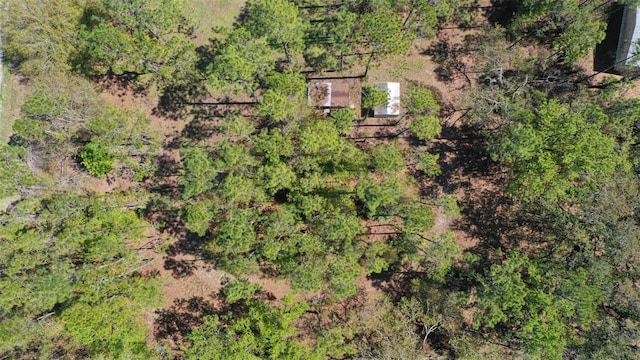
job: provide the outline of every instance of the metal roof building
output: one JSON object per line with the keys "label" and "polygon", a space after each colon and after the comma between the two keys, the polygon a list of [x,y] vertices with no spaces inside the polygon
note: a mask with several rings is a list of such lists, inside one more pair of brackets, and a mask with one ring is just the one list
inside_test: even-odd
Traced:
{"label": "metal roof building", "polygon": [[638,7],[633,7],[625,6],[623,12],[615,60],[615,70],[621,72],[630,68],[628,67],[640,67],[640,46],[637,44],[640,39],[640,12]]}
{"label": "metal roof building", "polygon": [[312,82],[308,83],[308,102],[309,106],[313,106],[322,109],[326,112],[328,112],[332,109],[334,109],[352,106],[349,93],[349,87],[347,82],[337,80],[332,82]]}
{"label": "metal roof building", "polygon": [[388,94],[388,100],[385,106],[378,108],[374,109],[374,117],[392,117],[400,115],[400,83],[394,82],[381,82],[376,84],[378,88],[387,92]]}

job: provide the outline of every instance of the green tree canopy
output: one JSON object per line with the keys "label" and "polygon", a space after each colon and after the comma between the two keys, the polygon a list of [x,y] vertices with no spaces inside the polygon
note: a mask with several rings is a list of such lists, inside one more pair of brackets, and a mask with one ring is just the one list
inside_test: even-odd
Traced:
{"label": "green tree canopy", "polygon": [[51,75],[53,73],[69,70],[69,60],[74,55],[77,42],[77,31],[85,1],[79,0],[42,2],[37,0],[7,0],[2,3],[5,10],[2,19],[3,43],[4,57],[8,60],[19,66],[21,73],[27,76]]}
{"label": "green tree canopy", "polygon": [[514,326],[514,337],[532,355],[544,358],[560,358],[566,346],[574,341],[575,321],[580,320],[579,326],[588,327],[594,319],[595,309],[600,298],[600,290],[589,281],[584,270],[580,269],[564,274],[546,271],[536,261],[518,253],[514,253],[501,264],[492,265],[485,276],[481,278],[482,286],[478,294],[477,304],[480,311],[473,326],[478,327],[494,328],[500,325]]}
{"label": "green tree canopy", "polygon": [[606,26],[607,26],[604,12],[606,1],[595,1],[577,2],[570,0],[553,1],[541,0],[525,0],[520,3],[512,24],[512,29],[518,34],[525,36],[532,34],[543,42],[550,42],[553,50],[559,53],[564,61],[571,63],[576,61],[585,55],[604,39]]}
{"label": "green tree canopy", "polygon": [[434,95],[432,90],[423,84],[413,82],[409,84],[405,97],[405,104],[408,114],[429,116],[430,115],[435,115],[440,111],[440,106]]}
{"label": "green tree canopy", "polygon": [[363,109],[373,110],[373,109],[384,106],[388,101],[389,95],[387,91],[380,89],[374,85],[364,85],[362,88],[362,105]]}
{"label": "green tree canopy", "polygon": [[124,75],[162,74],[163,67],[182,59],[183,54],[194,52],[195,46],[189,41],[184,41],[191,31],[190,26],[180,7],[180,0],[154,0],[150,1],[140,0],[129,1],[115,0],[103,0],[96,2],[88,3],[78,35],[79,39],[79,51],[75,63],[81,72],[88,75],[103,75],[107,74]]}
{"label": "green tree canopy", "polygon": [[430,115],[432,116],[425,116],[412,120],[409,126],[409,130],[420,140],[430,140],[434,138],[440,134],[442,130],[442,126],[441,126],[440,121],[436,116]]}
{"label": "green tree canopy", "polygon": [[[114,166],[114,160],[118,160],[118,164],[122,167],[133,171],[133,178],[137,181],[141,181],[154,175],[156,156],[159,145],[157,141],[158,133],[151,128],[149,119],[143,114],[135,111],[124,111],[108,105],[103,113],[87,121],[80,133],[90,137],[90,142],[79,152],[84,164],[90,173],[97,176],[101,176],[111,171]],[[95,166],[102,169],[96,172]]]}
{"label": "green tree canopy", "polygon": [[297,71],[289,70],[282,73],[274,72],[269,73],[265,78],[265,84],[267,88],[258,107],[258,111],[261,116],[275,122],[287,122],[300,119],[308,108],[306,101],[306,90],[307,86],[304,77]]}
{"label": "green tree canopy", "polygon": [[181,155],[184,164],[183,185],[183,198],[188,199],[198,195],[214,187],[214,180],[216,179],[218,172],[213,166],[213,161],[207,151],[199,147],[181,149]]}
{"label": "green tree canopy", "polygon": [[497,133],[488,150],[494,160],[500,160],[513,165],[513,176],[510,186],[512,193],[526,201],[541,199],[551,201],[567,199],[570,194],[576,192],[576,187],[589,186],[605,182],[617,170],[628,168],[625,149],[618,144],[615,137],[608,134],[604,131],[609,118],[598,105],[587,105],[576,108],[555,100],[543,100],[536,109],[519,109],[511,117],[511,122]]}
{"label": "green tree canopy", "polygon": [[273,50],[269,48],[268,44],[264,38],[252,36],[250,32],[244,28],[239,28],[232,31],[222,33],[225,37],[224,39],[213,43],[211,60],[207,66],[208,82],[217,90],[223,91],[228,90],[237,92],[242,91],[251,93],[257,89],[260,81],[273,69],[275,62]]}
{"label": "green tree canopy", "polygon": [[303,37],[305,29],[305,26],[299,15],[298,7],[294,3],[287,0],[250,0],[246,6],[246,21],[242,22],[242,26],[248,30],[254,38],[266,37],[268,43],[273,47],[282,49],[288,59],[290,59],[292,53],[298,53],[303,49],[304,43]]}
{"label": "green tree canopy", "polygon": [[326,15],[322,20],[321,24],[314,23],[314,26],[308,27],[307,38],[305,42],[307,46],[305,50],[305,58],[308,64],[318,69],[333,68],[337,68],[345,64],[346,59],[343,54],[349,53],[353,47],[351,38],[357,24],[358,15],[347,7],[341,7],[338,11]]}
{"label": "green tree canopy", "polygon": [[332,111],[331,110],[329,118],[333,121],[335,126],[339,133],[343,135],[348,134],[352,130],[355,119],[357,119],[357,115],[354,109],[350,108],[344,108]]}
{"label": "green tree canopy", "polygon": [[113,170],[114,166],[114,157],[109,151],[109,149],[102,145],[94,142],[93,141],[80,150],[79,155],[82,160],[82,164],[90,174],[100,177],[105,175]]}
{"label": "green tree canopy", "polygon": [[403,21],[401,17],[386,7],[382,7],[374,11],[363,14],[360,19],[360,23],[359,31],[356,35],[360,41],[359,44],[376,56],[397,55],[404,54],[410,47],[414,38],[412,33],[403,30]]}
{"label": "green tree canopy", "polygon": [[17,195],[31,187],[44,181],[34,174],[27,164],[28,152],[24,148],[5,145],[1,145],[0,150],[0,181],[1,186],[0,190],[0,199],[12,196]]}
{"label": "green tree canopy", "polygon": [[235,282],[223,289],[228,301],[232,303],[240,302],[244,305],[241,311],[233,312],[231,311],[212,316],[206,317],[204,325],[194,330],[189,336],[189,346],[185,350],[186,358],[201,359],[277,359],[320,359],[312,353],[312,348],[298,339],[298,332],[294,325],[294,321],[300,318],[309,306],[303,302],[296,302],[289,298],[284,299],[284,306],[280,308],[261,300],[252,298],[258,289],[246,285],[239,287],[242,282]]}
{"label": "green tree canopy", "polygon": [[404,28],[415,31],[420,37],[430,38],[434,36],[439,22],[449,22],[455,20],[462,23],[468,22],[470,15],[469,7],[474,3],[469,0],[404,0],[398,2],[398,6],[406,10],[406,16],[404,22]]}
{"label": "green tree canopy", "polygon": [[371,157],[373,165],[376,171],[385,174],[394,174],[400,172],[406,168],[406,163],[403,152],[395,143],[388,143],[379,145],[373,148],[371,152]]}
{"label": "green tree canopy", "polygon": [[[266,125],[259,132],[244,138],[222,138],[207,147],[197,146],[182,149],[181,153],[185,171],[183,178],[183,197],[190,200],[185,209],[186,227],[202,236],[211,233],[211,241],[205,245],[207,255],[215,259],[217,265],[237,276],[269,266],[273,272],[286,277],[295,291],[323,290],[335,297],[346,297],[357,293],[356,280],[361,276],[363,263],[367,261],[377,263],[372,269],[384,270],[400,261],[398,254],[405,256],[406,252],[394,254],[390,244],[385,242],[380,249],[368,251],[369,244],[360,240],[363,231],[362,206],[366,209],[367,217],[373,219],[406,218],[405,225],[414,233],[422,233],[433,224],[433,213],[427,205],[412,213],[402,211],[401,203],[412,203],[396,175],[407,166],[404,157],[398,146],[380,145],[375,161],[371,163],[368,155],[341,136],[333,121],[322,117],[310,116],[299,121],[286,124],[263,120]],[[379,182],[363,175],[369,163],[386,176]],[[286,94],[301,92],[301,86],[289,82],[278,87]],[[271,83],[285,82],[289,75],[269,77]]]}
{"label": "green tree canopy", "polygon": [[[11,213],[0,215],[3,226],[0,230],[0,313],[2,336],[0,354],[15,350],[45,352],[56,350],[48,340],[58,341],[69,349],[77,346],[93,357],[106,356],[144,358],[151,356],[151,350],[144,344],[145,332],[140,318],[142,310],[155,304],[159,295],[157,281],[144,277],[136,270],[142,263],[127,243],[140,239],[148,225],[124,206],[131,201],[131,194],[89,198],[71,194],[59,194],[46,198],[34,198],[18,203]],[[52,332],[42,339],[36,338],[46,327]],[[5,332],[9,323],[14,326],[10,333]],[[134,201],[145,201],[142,197]],[[8,338],[15,341],[4,342]]]}

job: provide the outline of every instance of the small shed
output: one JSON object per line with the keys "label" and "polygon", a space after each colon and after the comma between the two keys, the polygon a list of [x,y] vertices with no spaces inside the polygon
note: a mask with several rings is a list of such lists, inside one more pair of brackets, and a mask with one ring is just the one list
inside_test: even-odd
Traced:
{"label": "small shed", "polygon": [[615,70],[619,72],[626,71],[640,67],[640,47],[638,43],[640,39],[640,14],[639,7],[625,6],[623,12],[620,28],[618,43],[616,50],[615,65]]}
{"label": "small shed", "polygon": [[331,107],[332,103],[332,82],[310,82],[308,85],[308,102],[309,106],[313,106],[323,108],[327,108]]}
{"label": "small shed", "polygon": [[332,82],[332,104],[331,106],[333,109],[338,108],[353,107],[350,96],[350,89],[349,85],[346,81],[340,80],[336,80]]}
{"label": "small shed", "polygon": [[322,109],[327,113],[332,109],[337,109],[352,106],[349,93],[349,87],[347,83],[339,81],[333,82],[308,82],[308,105]]}
{"label": "small shed", "polygon": [[381,82],[376,84],[377,87],[382,90],[387,92],[388,96],[388,100],[385,106],[378,108],[374,109],[374,117],[392,117],[400,115],[400,83],[394,82]]}

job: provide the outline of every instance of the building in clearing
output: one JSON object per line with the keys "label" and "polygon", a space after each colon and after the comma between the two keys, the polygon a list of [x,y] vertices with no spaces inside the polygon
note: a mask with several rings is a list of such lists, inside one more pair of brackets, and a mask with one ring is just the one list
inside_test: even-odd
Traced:
{"label": "building in clearing", "polygon": [[350,100],[348,83],[338,81],[336,82],[312,82],[308,83],[308,105],[323,109],[326,114],[332,109],[337,109],[352,106]]}
{"label": "building in clearing", "polygon": [[623,12],[615,58],[615,71],[621,73],[631,70],[637,70],[640,65],[640,47],[638,43],[640,39],[640,14],[639,7],[631,6],[625,6]]}
{"label": "building in clearing", "polygon": [[374,109],[374,117],[394,117],[400,115],[400,83],[394,82],[381,82],[376,84],[377,88],[387,92],[388,96],[388,100],[386,104],[382,107]]}
{"label": "building in clearing", "polygon": [[321,108],[327,108],[331,107],[332,101],[332,82],[310,82],[308,85],[308,102],[309,106],[313,106]]}

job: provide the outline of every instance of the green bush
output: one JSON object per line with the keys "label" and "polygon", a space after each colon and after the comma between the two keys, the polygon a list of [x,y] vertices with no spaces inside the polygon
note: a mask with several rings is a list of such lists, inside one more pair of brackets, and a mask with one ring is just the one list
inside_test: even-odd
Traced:
{"label": "green bush", "polygon": [[346,134],[350,132],[353,126],[354,121],[357,116],[354,110],[350,108],[344,108],[331,112],[329,117],[335,125],[337,130],[341,134]]}
{"label": "green bush", "polygon": [[406,105],[407,113],[417,115],[434,115],[440,110],[440,106],[433,93],[429,88],[420,84],[412,83],[408,85],[407,93],[407,97],[405,101]]}
{"label": "green bush", "polygon": [[434,138],[442,132],[442,128],[438,118],[434,116],[426,116],[413,120],[409,127],[410,131],[420,140],[430,140]]}
{"label": "green bush", "polygon": [[115,160],[107,148],[100,144],[94,143],[90,143],[80,150],[79,155],[82,160],[82,164],[87,170],[91,174],[95,176],[102,177],[113,170]]}
{"label": "green bush", "polygon": [[362,87],[362,108],[370,110],[384,106],[388,101],[389,93],[386,91],[378,88],[374,85],[366,85]]}
{"label": "green bush", "polygon": [[377,172],[384,174],[394,174],[400,172],[405,169],[406,163],[402,149],[393,143],[389,143],[375,146],[371,151],[372,155],[372,162]]}

